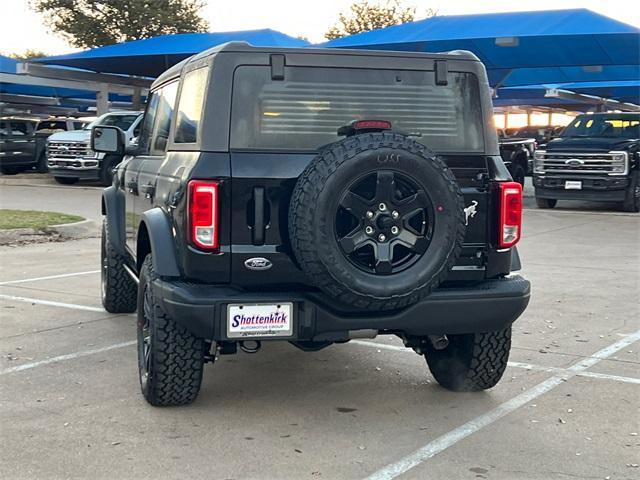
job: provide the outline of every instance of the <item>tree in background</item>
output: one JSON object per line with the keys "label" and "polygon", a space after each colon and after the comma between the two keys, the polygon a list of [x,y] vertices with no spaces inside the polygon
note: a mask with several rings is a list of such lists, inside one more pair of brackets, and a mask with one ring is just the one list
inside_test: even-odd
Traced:
{"label": "tree in background", "polygon": [[18,60],[27,60],[35,58],[40,58],[48,56],[45,52],[37,50],[32,49],[28,49],[21,53],[12,53],[8,54],[9,57]]}
{"label": "tree in background", "polygon": [[200,0],[32,0],[31,5],[34,10],[42,14],[54,32],[61,35],[74,47],[93,48],[125,41],[136,40],[166,34],[198,32],[206,32],[209,24],[198,13],[205,3]]}
{"label": "tree in background", "polygon": [[[339,24],[333,26],[325,33],[325,37],[330,40],[346,36],[357,33],[364,32],[413,21],[416,15],[416,7],[406,6],[402,6],[399,0],[387,0],[386,3],[377,3],[371,4],[365,0],[350,5],[350,14],[346,15],[342,12],[339,17]],[[425,17],[435,16],[436,11],[432,9],[427,9]]]}

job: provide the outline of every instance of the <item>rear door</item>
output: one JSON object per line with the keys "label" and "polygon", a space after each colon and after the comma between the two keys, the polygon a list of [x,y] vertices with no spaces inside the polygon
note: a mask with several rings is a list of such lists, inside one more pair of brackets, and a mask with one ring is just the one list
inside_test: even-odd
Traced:
{"label": "rear door", "polygon": [[139,195],[136,200],[135,206],[137,225],[143,213],[156,205],[156,199],[159,177],[159,171],[162,164],[165,160],[171,130],[171,126],[177,95],[178,79],[165,85],[155,92],[157,107],[154,125],[147,154],[139,158],[140,162],[138,169],[138,181]]}
{"label": "rear door", "polygon": [[288,211],[292,192],[298,177],[323,146],[342,139],[337,133],[339,128],[356,120],[384,120],[390,122],[394,130],[408,134],[446,159],[462,187],[466,206],[472,206],[477,211],[469,225],[465,248],[472,264],[481,264],[486,238],[487,184],[483,121],[478,79],[474,74],[466,72],[448,72],[447,83],[435,82],[435,71],[428,71],[309,67],[284,67],[284,75],[275,74],[271,66],[241,66],[235,69],[233,94],[230,143],[233,180],[233,282],[245,285],[258,285],[262,277],[242,265],[253,257],[264,257],[279,265],[278,271],[285,272],[281,281],[298,282],[299,271],[293,260],[288,235]]}
{"label": "rear door", "polygon": [[142,122],[142,127],[138,143],[138,155],[125,159],[121,168],[124,169],[122,185],[125,191],[126,203],[126,238],[127,246],[134,256],[136,252],[137,230],[140,220],[139,212],[142,205],[140,198],[140,185],[139,172],[142,164],[150,155],[152,140],[161,93],[155,91],[150,93],[145,113]]}

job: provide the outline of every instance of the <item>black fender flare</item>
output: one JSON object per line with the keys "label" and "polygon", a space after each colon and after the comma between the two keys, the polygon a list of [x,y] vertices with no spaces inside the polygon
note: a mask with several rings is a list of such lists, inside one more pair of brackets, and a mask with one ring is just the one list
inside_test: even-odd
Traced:
{"label": "black fender flare", "polygon": [[109,225],[109,238],[107,239],[119,255],[125,255],[126,229],[126,221],[125,198],[124,193],[113,186],[109,186],[103,190],[101,205],[102,213]]}
{"label": "black fender flare", "polygon": [[178,266],[174,244],[171,222],[166,213],[161,208],[157,207],[146,211],[142,215],[141,224],[145,225],[149,238],[154,267],[157,274],[166,277],[180,277],[180,272]]}

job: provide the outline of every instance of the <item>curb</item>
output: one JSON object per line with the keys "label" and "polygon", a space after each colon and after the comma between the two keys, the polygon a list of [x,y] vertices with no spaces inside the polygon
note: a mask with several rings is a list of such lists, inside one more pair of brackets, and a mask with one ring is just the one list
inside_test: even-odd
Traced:
{"label": "curb", "polygon": [[58,225],[52,225],[47,228],[47,231],[60,234],[61,236],[71,238],[85,238],[97,234],[97,227],[96,222],[90,219],[87,219],[77,222]]}
{"label": "curb", "polygon": [[70,185],[61,185],[46,179],[5,179],[0,177],[0,186],[22,187],[41,188],[66,189],[81,189],[86,190],[103,189],[106,188],[99,185],[76,184]]}
{"label": "curb", "polygon": [[49,226],[43,230],[35,230],[31,228],[24,228],[5,230],[0,230],[0,246],[18,246],[26,244],[49,242],[53,241],[56,242],[70,240],[75,240],[85,238],[99,237],[99,230],[94,220],[86,219],[81,221],[67,224]]}

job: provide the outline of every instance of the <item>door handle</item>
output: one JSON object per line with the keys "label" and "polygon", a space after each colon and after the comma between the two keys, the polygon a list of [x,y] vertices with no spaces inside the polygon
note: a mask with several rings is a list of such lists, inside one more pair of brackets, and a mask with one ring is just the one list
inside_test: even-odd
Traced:
{"label": "door handle", "polygon": [[138,195],[138,184],[136,180],[130,180],[126,183],[126,187],[130,194]]}
{"label": "door handle", "polygon": [[151,183],[142,186],[141,189],[147,199],[151,199],[153,196],[155,192],[155,187],[156,186]]}
{"label": "door handle", "polygon": [[256,187],[253,189],[254,211],[254,222],[252,232],[252,243],[255,245],[263,245],[265,242],[265,193],[263,187]]}

